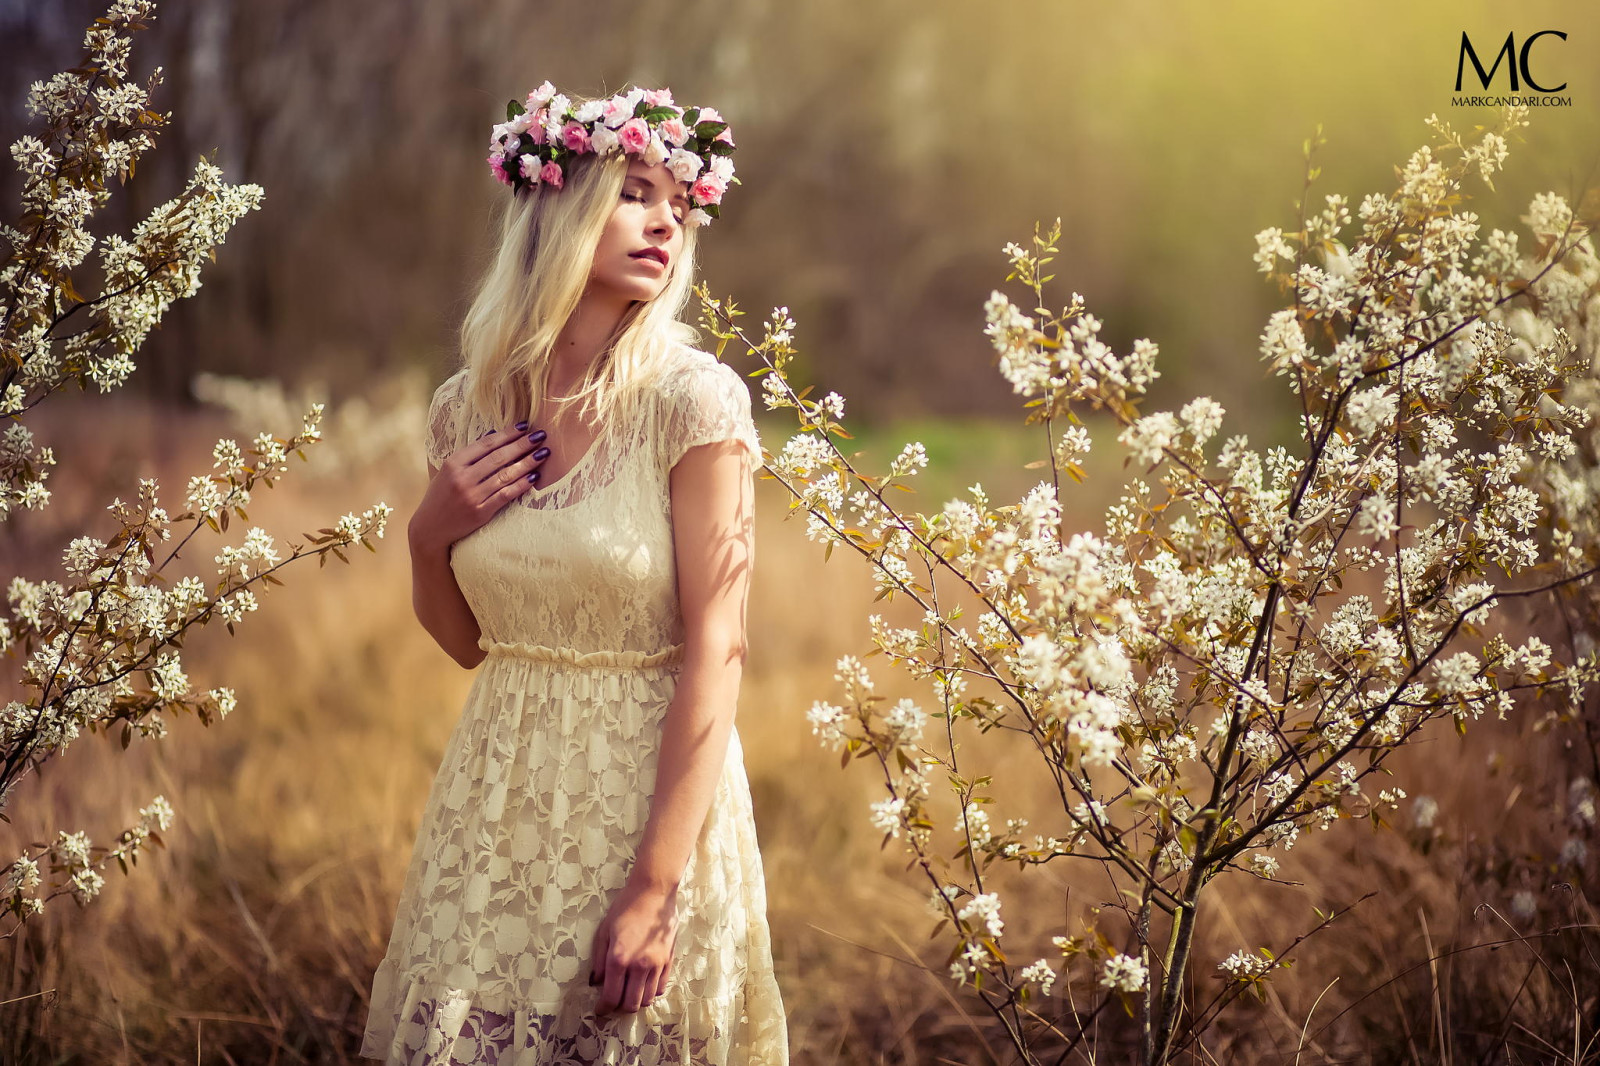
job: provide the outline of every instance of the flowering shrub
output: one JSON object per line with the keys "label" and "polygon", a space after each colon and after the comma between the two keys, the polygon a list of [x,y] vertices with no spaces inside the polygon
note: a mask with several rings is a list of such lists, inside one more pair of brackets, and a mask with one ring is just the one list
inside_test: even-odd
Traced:
{"label": "flowering shrub", "polygon": [[[7,253],[0,263],[0,414],[10,421],[0,440],[0,522],[48,504],[52,448],[36,447],[23,418],[71,381],[108,391],[128,379],[138,348],[172,302],[199,289],[201,267],[235,222],[262,200],[259,186],[225,184],[217,168],[203,158],[180,196],[156,208],[126,237],[95,238],[86,226],[94,211],[108,202],[112,177],[126,181],[168,117],[148,109],[149,94],[160,81],[159,67],[144,87],[127,79],[131,36],[153,17],[151,0],[118,0],[85,34],[86,62],[30,87],[27,110],[44,121],[41,135],[23,135],[10,150],[22,174],[22,211],[16,225],[0,226]],[[20,689],[29,695],[0,707],[0,813],[20,778],[69,746],[83,732],[118,732],[124,749],[134,736],[162,738],[167,712],[192,711],[207,725],[234,709],[234,693],[224,686],[194,691],[178,654],[188,629],[221,618],[228,628],[258,606],[253,586],[282,583],[275,573],[298,557],[344,555],[341,548],[382,534],[391,508],[382,503],[321,530],[281,559],[270,533],[252,527],[241,544],[221,546],[213,584],[191,575],[174,581],[164,572],[204,527],[224,534],[232,514],[245,521],[252,488],[286,474],[288,456],[320,438],[321,405],[313,405],[300,432],[286,439],[262,433],[246,449],[229,439],[215,445],[215,472],[190,478],[184,513],[174,516],[158,505],[156,481],[141,478],[137,502],[111,501],[119,530],[108,540],[79,536],[63,552],[64,581],[13,578],[7,590],[10,617],[0,616],[0,649],[20,659]],[[125,872],[147,842],[160,842],[175,813],[158,795],[111,847],[92,847],[86,834],[60,832],[55,843],[38,843],[0,869],[0,911],[7,915],[6,938],[55,896],[68,892],[82,905],[94,899],[103,884],[102,869],[115,859]],[[74,273],[99,247],[98,294],[83,296]]]}
{"label": "flowering shrub", "polygon": [[[1339,917],[1331,913],[1290,945],[1250,945],[1207,965],[1194,958],[1199,899],[1223,873],[1270,879],[1305,833],[1351,817],[1386,826],[1405,792],[1372,784],[1391,755],[1436,722],[1464,729],[1484,714],[1511,714],[1522,692],[1578,703],[1600,667],[1592,648],[1561,661],[1539,636],[1507,637],[1503,605],[1587,585],[1600,556],[1546,535],[1552,508],[1523,478],[1530,463],[1568,463],[1595,488],[1593,458],[1575,459],[1573,434],[1592,427],[1590,408],[1567,397],[1568,384],[1589,371],[1568,328],[1524,295],[1555,292],[1577,307],[1579,287],[1553,273],[1575,251],[1592,256],[1582,225],[1556,196],[1537,198],[1531,217],[1540,252],[1520,261],[1508,234],[1480,238],[1477,216],[1459,206],[1470,175],[1489,183],[1527,109],[1515,106],[1474,144],[1431,117],[1436,143],[1411,155],[1392,194],[1371,193],[1354,210],[1336,193],[1292,229],[1261,232],[1255,262],[1287,295],[1260,335],[1263,362],[1288,385],[1299,430],[1296,447],[1253,448],[1210,398],[1143,415],[1139,403],[1158,374],[1156,344],[1143,339],[1116,353],[1077,294],[1058,312],[1044,302],[1060,226],[1004,250],[1031,308],[995,291],[984,308],[1000,371],[1043,428],[1050,476],[1014,505],[994,506],[979,485],[931,515],[895,509],[888,493],[928,462],[921,444],[908,444],[882,477],[858,471],[838,449],[844,398],[808,399],[787,380],[794,322],[780,307],[756,341],[733,322],[741,311],[700,289],[705,325],[725,344],[737,337],[759,358],[766,406],[794,408],[801,429],[766,466],[806,513],[808,538],[853,551],[870,565],[883,597],[907,596],[923,613],[916,629],[869,618],[875,648],[916,680],[931,680],[931,710],[878,695],[866,664],[847,654],[836,665],[843,699],[813,705],[809,724],[827,746],[877,765],[886,791],[868,815],[926,877],[949,945],[948,974],[985,1002],[1024,1061],[1060,1061],[1088,1035],[1105,1006],[1119,1002],[1138,1020],[1143,1063],[1167,1063],[1242,993],[1260,990],[1300,942]],[[1000,866],[1028,872],[1062,861],[1103,868],[1120,902],[1086,911],[1052,939],[1052,958],[1001,949],[1029,926],[1002,906]],[[1138,472],[1097,533],[1062,531],[1060,477],[1079,479],[1092,440],[1077,411],[1106,411]],[[1006,799],[983,760],[986,734],[1023,738],[1060,801],[1047,834],[1000,815]],[[1514,306],[1525,327],[1514,335],[1502,318]],[[1214,980],[1202,1005],[1183,994]]]}

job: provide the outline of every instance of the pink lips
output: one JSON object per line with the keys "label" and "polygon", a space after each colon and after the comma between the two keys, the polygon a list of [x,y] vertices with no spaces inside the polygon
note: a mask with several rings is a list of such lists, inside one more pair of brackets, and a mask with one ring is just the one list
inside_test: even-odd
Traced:
{"label": "pink lips", "polygon": [[648,248],[632,254],[633,258],[652,258],[659,262],[664,268],[668,261],[666,252],[658,248]]}

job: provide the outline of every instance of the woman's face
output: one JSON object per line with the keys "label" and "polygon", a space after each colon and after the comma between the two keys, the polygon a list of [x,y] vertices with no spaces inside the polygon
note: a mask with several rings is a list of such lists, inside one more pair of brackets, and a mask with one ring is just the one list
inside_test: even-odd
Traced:
{"label": "woman's face", "polygon": [[677,181],[663,164],[648,165],[638,159],[631,159],[619,199],[600,238],[589,280],[589,291],[605,291],[628,301],[649,301],[661,293],[676,266],[684,244],[683,220],[690,209],[687,183]]}

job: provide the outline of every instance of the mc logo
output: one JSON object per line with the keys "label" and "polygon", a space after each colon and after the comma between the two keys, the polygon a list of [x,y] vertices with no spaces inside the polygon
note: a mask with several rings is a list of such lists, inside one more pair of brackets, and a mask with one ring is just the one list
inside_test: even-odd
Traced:
{"label": "mc logo", "polygon": [[1515,48],[1514,33],[1508,33],[1502,48],[1494,57],[1494,63],[1486,72],[1466,32],[1462,33],[1455,87],[1455,91],[1461,91],[1465,63],[1469,57],[1484,89],[1488,88],[1502,60],[1506,60],[1510,79],[1510,87],[1513,92],[1519,92],[1518,73],[1530,88],[1543,93],[1556,93],[1565,89],[1567,82],[1553,88],[1545,88],[1536,82],[1529,69],[1530,52],[1535,40],[1546,35],[1553,35],[1565,40],[1567,36],[1565,32],[1553,30],[1542,30],[1526,38],[1519,53]]}

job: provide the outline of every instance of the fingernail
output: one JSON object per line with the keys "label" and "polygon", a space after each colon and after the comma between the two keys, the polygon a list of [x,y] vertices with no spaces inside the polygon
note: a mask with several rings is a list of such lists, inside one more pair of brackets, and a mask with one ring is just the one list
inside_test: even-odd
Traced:
{"label": "fingernail", "polygon": [[539,475],[539,471],[532,471],[527,478],[528,482],[533,483],[537,481]]}
{"label": "fingernail", "polygon": [[546,431],[541,429],[529,434],[528,439],[531,443],[537,444],[543,441],[546,437]]}
{"label": "fingernail", "polygon": [[495,431],[489,430],[482,434],[476,439],[482,439],[487,436],[491,435]]}
{"label": "fingernail", "polygon": [[519,431],[526,431],[528,427],[528,422],[524,420],[516,423],[515,428]]}
{"label": "fingernail", "polygon": [[535,459],[543,459],[548,457],[551,453],[550,449],[546,447],[541,447],[533,453]]}

